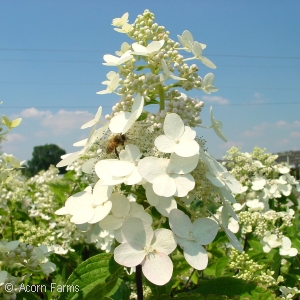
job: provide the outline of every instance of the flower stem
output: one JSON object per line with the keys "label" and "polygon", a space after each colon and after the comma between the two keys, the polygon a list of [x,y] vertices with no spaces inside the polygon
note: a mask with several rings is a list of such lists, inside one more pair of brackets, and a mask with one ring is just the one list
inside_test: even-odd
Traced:
{"label": "flower stem", "polygon": [[143,295],[142,278],[142,267],[141,265],[137,265],[136,268],[136,279],[137,295],[137,299],[139,300],[143,300]]}
{"label": "flower stem", "polygon": [[163,85],[159,85],[159,95],[160,101],[159,105],[160,107],[160,111],[164,110],[165,108],[165,92],[163,87],[161,86]]}

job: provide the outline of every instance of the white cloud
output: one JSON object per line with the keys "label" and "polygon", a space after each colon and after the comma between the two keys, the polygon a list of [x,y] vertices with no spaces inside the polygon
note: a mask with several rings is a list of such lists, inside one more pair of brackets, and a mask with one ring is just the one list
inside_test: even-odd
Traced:
{"label": "white cloud", "polygon": [[22,141],[27,140],[27,137],[24,136],[19,134],[14,133],[10,133],[6,136],[5,141],[6,143],[10,143]]}
{"label": "white cloud", "polygon": [[204,102],[207,101],[212,103],[216,103],[221,105],[225,105],[229,104],[229,100],[220,96],[203,96],[202,99]]}
{"label": "white cloud", "polygon": [[33,107],[23,110],[20,114],[20,116],[26,118],[39,118],[46,117],[51,115],[51,112],[49,111],[40,111]]}
{"label": "white cloud", "polygon": [[220,146],[221,149],[227,150],[233,147],[235,147],[240,148],[244,146],[244,142],[240,141],[229,141],[221,145]]}
{"label": "white cloud", "polygon": [[271,127],[269,123],[264,122],[264,123],[254,126],[251,130],[247,130],[242,133],[241,136],[246,137],[255,137],[260,136],[264,134],[266,129],[270,127]]}
{"label": "white cloud", "polygon": [[290,137],[295,138],[300,138],[300,132],[291,132],[290,135]]}
{"label": "white cloud", "polygon": [[71,131],[70,130],[76,129],[80,130],[81,125],[94,118],[93,114],[86,111],[71,111],[61,110],[54,114],[48,115],[44,118],[42,119],[41,124],[44,127],[48,128],[54,134],[62,135],[67,134]]}
{"label": "white cloud", "polygon": [[254,98],[252,102],[254,104],[259,104],[268,102],[268,99],[264,98],[264,97],[261,93],[257,92],[254,93]]}
{"label": "white cloud", "polygon": [[288,123],[285,121],[281,121],[283,120],[276,122],[276,126],[279,127],[285,127]]}
{"label": "white cloud", "polygon": [[286,145],[290,143],[290,140],[288,139],[282,139],[277,142],[281,145]]}

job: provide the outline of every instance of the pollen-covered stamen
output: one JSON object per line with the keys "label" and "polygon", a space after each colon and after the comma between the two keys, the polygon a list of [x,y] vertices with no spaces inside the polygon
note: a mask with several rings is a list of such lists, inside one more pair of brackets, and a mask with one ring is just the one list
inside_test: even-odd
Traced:
{"label": "pollen-covered stamen", "polygon": [[155,257],[156,250],[150,245],[145,247],[144,246],[144,251],[146,252],[146,256],[149,260],[150,259]]}
{"label": "pollen-covered stamen", "polygon": [[194,235],[192,231],[190,231],[187,238],[186,239],[190,241],[195,241],[195,239]]}

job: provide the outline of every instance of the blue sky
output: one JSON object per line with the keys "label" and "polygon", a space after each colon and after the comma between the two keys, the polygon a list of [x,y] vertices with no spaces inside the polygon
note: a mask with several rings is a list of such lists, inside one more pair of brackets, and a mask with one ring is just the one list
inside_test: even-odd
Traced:
{"label": "blue sky", "polygon": [[[133,22],[137,15],[148,9],[155,14],[157,23],[166,27],[174,40],[186,29],[190,31],[196,40],[207,45],[204,54],[217,65],[217,69],[213,71],[218,92],[208,95],[200,91],[192,91],[188,94],[205,102],[205,106],[201,114],[203,125],[209,125],[209,106],[213,106],[216,119],[221,120],[228,142],[224,143],[211,130],[197,129],[198,135],[206,139],[209,152],[217,158],[221,158],[232,145],[237,146],[249,152],[256,146],[264,147],[272,153],[290,150],[300,150],[300,32],[300,1],[176,1],[105,1],[74,1],[5,1],[1,0],[0,5],[0,101],[4,102],[0,107],[0,113],[12,117],[22,117],[23,121],[20,126],[8,135],[8,140],[2,144],[2,151],[14,154],[20,159],[30,159],[34,146],[55,143],[70,153],[76,150],[71,144],[88,136],[88,131],[80,130],[81,125],[92,118],[101,104],[105,114],[110,113],[111,106],[118,101],[118,95],[96,95],[96,92],[105,88],[101,83],[105,78],[106,73],[115,68],[102,65],[104,54],[113,54],[124,41],[130,42],[126,36],[113,30],[111,23],[113,18],[121,17],[125,12],[129,12],[129,23]],[[211,70],[197,62],[202,77]]]}

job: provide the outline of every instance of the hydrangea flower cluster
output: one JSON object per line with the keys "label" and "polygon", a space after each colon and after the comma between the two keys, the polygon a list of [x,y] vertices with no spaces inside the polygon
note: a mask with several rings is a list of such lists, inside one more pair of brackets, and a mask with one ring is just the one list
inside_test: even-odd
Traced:
{"label": "hydrangea flower cluster", "polygon": [[[18,241],[10,241],[12,242],[0,241],[0,259],[1,263],[0,280],[0,295],[3,295],[3,299],[16,299],[16,294],[18,293],[20,285],[29,275],[30,277],[30,272],[40,273],[47,276],[51,273],[56,269],[56,265],[49,260],[49,256],[54,250],[45,246],[34,247],[30,245],[27,245]],[[13,286],[13,291],[8,292],[2,287],[9,283]],[[21,267],[25,268],[19,274],[24,274],[26,275],[16,277],[12,275],[17,273],[17,269]]]}
{"label": "hydrangea flower cluster", "polygon": [[[292,204],[288,197],[292,196],[292,192],[296,193],[300,193],[300,185],[290,173],[290,167],[284,164],[277,164],[274,162],[277,157],[266,153],[264,149],[255,148],[253,154],[245,153],[240,153],[237,148],[233,148],[229,151],[229,155],[224,158],[230,162],[225,164],[232,168],[231,173],[234,174],[243,182],[243,187],[236,199],[241,203],[243,203],[243,207],[238,214],[239,215],[242,233],[245,234],[252,232],[260,239],[264,252],[268,253],[271,249],[280,247],[280,254],[284,256],[295,256],[298,252],[296,248],[291,247],[291,241],[288,237],[284,236],[284,230],[292,225],[292,221],[294,218],[295,211],[287,206],[285,210],[276,211],[283,204]],[[273,200],[274,205],[270,208],[269,199]],[[275,225],[280,223],[280,227]]]}
{"label": "hydrangea flower cluster", "polygon": [[[128,13],[113,20],[112,24],[117,32],[123,33],[135,41],[131,44],[124,42],[114,56],[110,54],[104,55],[104,65],[113,67],[118,71],[109,71],[103,84],[105,88],[96,94],[114,93],[120,96],[120,101],[113,106],[111,115],[105,117],[108,123],[104,125],[100,123],[102,108],[100,107],[94,119],[83,125],[82,129],[92,127],[88,139],[74,144],[83,148],[79,151],[65,155],[57,167],[68,166],[78,160],[82,165],[82,171],[90,176],[90,183],[86,189],[69,197],[63,207],[55,212],[59,215],[71,215],[71,221],[88,233],[95,233],[92,238],[105,234],[118,242],[114,252],[115,261],[126,267],[134,267],[141,265],[145,277],[154,284],[164,285],[172,278],[173,266],[170,256],[178,246],[182,249],[186,260],[194,269],[203,270],[208,266],[208,254],[205,247],[214,240],[219,228],[218,222],[206,211],[194,211],[188,208],[192,201],[207,201],[211,190],[218,195],[225,207],[222,212],[224,221],[231,216],[238,219],[231,206],[235,201],[233,194],[240,191],[241,185],[230,173],[205,150],[205,142],[197,137],[194,128],[202,123],[200,116],[204,103],[181,92],[196,89],[209,93],[217,91],[212,73],[206,74],[203,79],[198,75],[199,68],[196,64],[188,65],[186,61],[195,60],[212,69],[217,67],[202,54],[207,45],[195,41],[191,33],[186,30],[178,37],[179,43],[172,40],[168,30],[154,22],[154,15],[147,10],[132,24],[128,23]],[[220,224],[231,242],[238,250],[242,251],[242,247],[225,221]],[[211,108],[210,113],[212,125],[204,128],[212,128],[221,139],[226,140],[222,130],[222,122],[215,120]],[[148,105],[157,106],[158,112],[146,111]],[[179,52],[183,50],[189,54],[187,59]]]}
{"label": "hydrangea flower cluster", "polygon": [[[292,238],[297,245],[298,241],[295,235],[291,233],[290,227],[295,226],[295,210],[298,211],[300,186],[298,181],[294,177],[290,175],[290,166],[287,164],[279,164],[275,161],[277,156],[265,152],[265,149],[255,148],[253,153],[241,153],[238,148],[232,147],[225,158],[224,165],[228,166],[231,173],[235,175],[243,185],[240,191],[236,196],[237,203],[232,205],[239,219],[238,221],[231,218],[229,221],[229,228],[235,233],[240,232],[242,238],[245,242],[245,248],[249,237],[256,238],[260,244],[257,249],[261,248],[262,253],[265,253],[266,257],[276,255],[281,256],[281,270],[288,269],[291,265],[292,259],[296,257],[300,249],[292,245]],[[236,277],[251,280],[259,281],[269,286],[275,285],[284,280],[284,276],[278,276],[276,283],[273,274],[266,274],[269,269],[268,264],[260,263],[255,267],[255,262],[245,253],[239,253],[233,249],[230,254],[230,267],[236,270]],[[281,298],[290,299],[298,292],[297,288],[291,288],[283,286],[280,289],[283,294]],[[266,273],[264,279],[260,275],[258,271]],[[289,290],[291,293],[289,297]]]}

